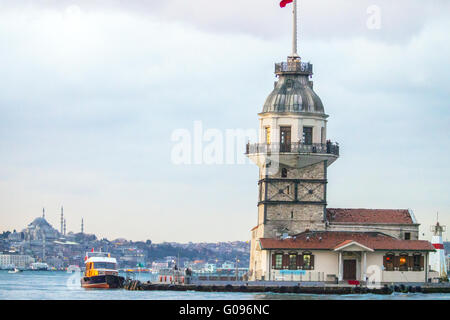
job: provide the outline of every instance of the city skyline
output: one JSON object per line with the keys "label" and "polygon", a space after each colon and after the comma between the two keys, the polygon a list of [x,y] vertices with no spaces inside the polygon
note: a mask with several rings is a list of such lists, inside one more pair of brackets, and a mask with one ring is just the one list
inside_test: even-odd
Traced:
{"label": "city skyline", "polygon": [[[255,182],[259,171],[251,163],[215,165],[175,165],[171,158],[173,132],[182,128],[194,133],[194,121],[201,121],[205,129],[258,129],[257,116],[273,85],[273,63],[284,60],[290,52],[290,10],[279,10],[279,2],[270,0],[217,3],[201,0],[189,5],[180,1],[170,0],[163,3],[105,1],[61,1],[52,5],[37,0],[23,4],[7,1],[0,3],[0,66],[4,73],[0,95],[0,193],[1,231],[23,230],[46,207],[46,219],[58,230],[61,205],[67,218],[67,232],[79,230],[84,216],[85,232],[110,239],[124,238],[136,241],[185,242],[250,240],[250,227],[256,225],[255,214],[257,199]],[[381,12],[380,29],[367,28],[369,1],[324,1],[320,3],[305,0],[300,3],[299,53],[305,61],[311,61],[315,66],[314,85],[329,116],[328,137],[341,144],[341,159],[329,169],[328,208],[411,208],[421,224],[420,233],[427,240],[438,211],[441,224],[450,225],[450,201],[445,192],[449,187],[450,175],[446,161],[450,153],[448,81],[450,47],[447,34],[450,24],[450,5],[444,1],[399,1],[394,4],[384,0],[376,3]]]}

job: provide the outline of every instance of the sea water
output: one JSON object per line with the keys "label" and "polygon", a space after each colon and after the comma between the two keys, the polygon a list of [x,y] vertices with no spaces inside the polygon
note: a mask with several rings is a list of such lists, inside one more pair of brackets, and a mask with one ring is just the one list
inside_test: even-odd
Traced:
{"label": "sea water", "polygon": [[[259,300],[337,300],[407,300],[411,299],[442,300],[450,300],[450,294],[405,294],[395,293],[391,295],[376,295],[370,294],[356,295],[321,295],[299,294],[243,293],[214,293],[189,291],[185,292],[173,291],[129,291],[122,289],[109,290],[81,288],[79,281],[79,274],[56,271],[25,271],[20,273],[12,274],[5,271],[0,271],[0,299],[5,300],[11,299],[20,300],[162,300]],[[150,274],[136,274],[136,279],[143,281],[154,279]]]}

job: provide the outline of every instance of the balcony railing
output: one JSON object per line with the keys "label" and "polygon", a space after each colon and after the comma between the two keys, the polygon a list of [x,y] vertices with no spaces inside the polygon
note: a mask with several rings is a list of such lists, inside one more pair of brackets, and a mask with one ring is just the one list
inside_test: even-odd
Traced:
{"label": "balcony railing", "polygon": [[339,157],[339,143],[328,142],[325,144],[306,144],[297,142],[299,143],[284,144],[274,143],[269,145],[264,143],[262,144],[257,143],[253,144],[248,143],[246,147],[246,154],[250,154],[265,153],[269,154],[272,153],[288,153],[321,154],[331,154]]}
{"label": "balcony railing", "polygon": [[309,63],[306,63],[298,61],[291,61],[287,62],[275,63],[275,73],[286,72],[299,72],[303,73],[312,74],[313,72],[313,65]]}

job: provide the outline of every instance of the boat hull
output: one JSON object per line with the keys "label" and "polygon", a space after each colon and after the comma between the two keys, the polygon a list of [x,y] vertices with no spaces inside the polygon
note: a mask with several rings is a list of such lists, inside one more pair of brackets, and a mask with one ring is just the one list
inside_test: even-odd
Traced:
{"label": "boat hull", "polygon": [[113,289],[122,288],[124,283],[124,278],[120,276],[116,275],[98,275],[100,276],[84,277],[81,280],[81,286],[84,288],[110,289]]}

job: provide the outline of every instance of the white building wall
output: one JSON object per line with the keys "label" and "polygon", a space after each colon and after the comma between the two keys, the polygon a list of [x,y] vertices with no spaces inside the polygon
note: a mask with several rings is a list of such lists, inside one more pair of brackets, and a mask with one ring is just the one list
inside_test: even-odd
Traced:
{"label": "white building wall", "polygon": [[[339,274],[339,253],[334,251],[323,251],[325,250],[310,251],[314,256],[314,270],[305,270],[304,275],[292,274],[283,274],[278,270],[272,270],[271,252],[263,249],[264,257],[261,261],[266,261],[266,266],[262,267],[265,280],[280,281],[311,281],[318,282],[326,281],[328,276],[335,275],[337,278]],[[375,271],[378,278],[371,278],[381,283],[416,282],[421,283],[426,282],[425,275],[425,271],[385,271],[383,265],[383,257],[386,252],[366,252],[366,273],[368,277]],[[362,260],[358,257],[357,262],[357,278],[359,281],[364,273]],[[281,252],[288,253],[293,251],[281,250],[275,252]],[[351,257],[344,257],[344,260]],[[363,252],[360,256],[363,257]]]}
{"label": "white building wall", "polygon": [[[278,143],[280,138],[280,127],[285,126],[291,126],[291,142],[300,142],[303,137],[303,127],[313,127],[313,143],[321,143],[326,141],[326,129],[327,121],[320,117],[311,117],[305,118],[304,116],[296,115],[281,116],[273,114],[260,118],[260,143],[266,143],[266,127],[271,127],[271,141],[274,143]],[[324,137],[322,137],[322,128],[324,128]]]}

